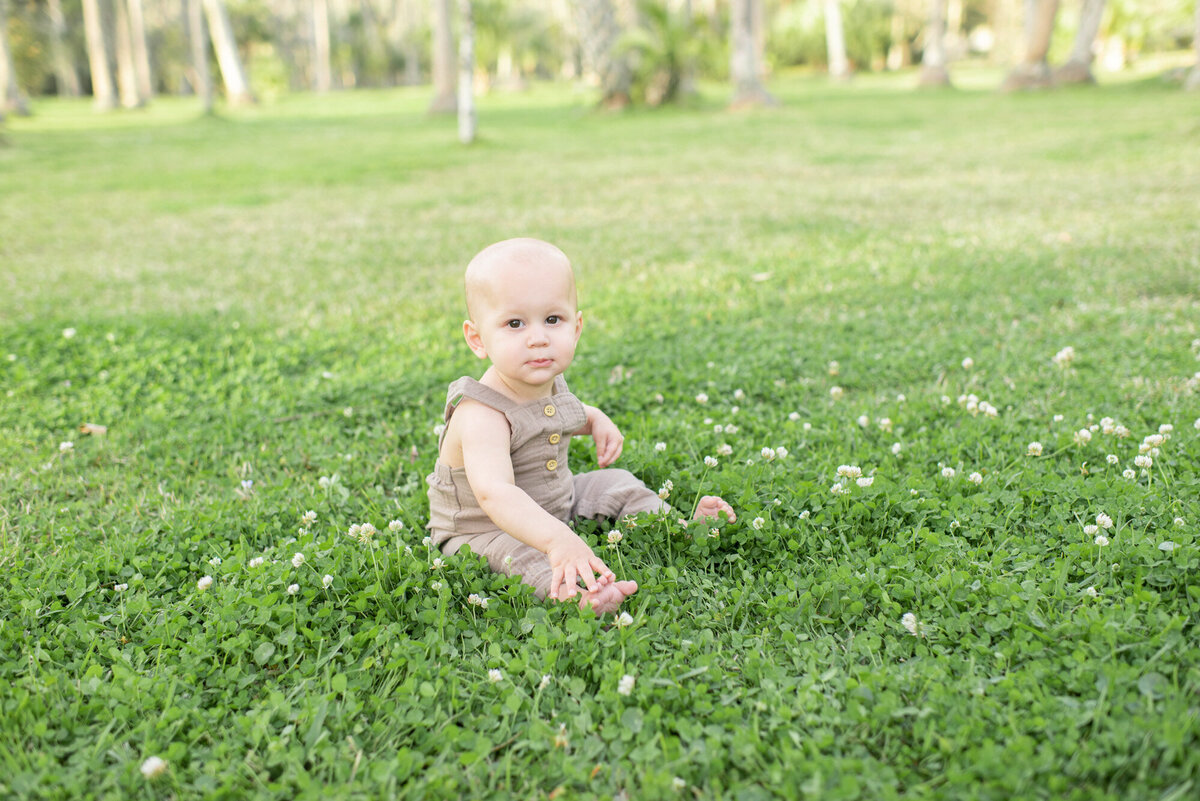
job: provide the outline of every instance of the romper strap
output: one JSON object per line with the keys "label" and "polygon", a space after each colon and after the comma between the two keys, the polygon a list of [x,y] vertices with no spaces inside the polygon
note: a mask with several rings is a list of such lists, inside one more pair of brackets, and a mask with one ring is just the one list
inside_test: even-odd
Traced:
{"label": "romper strap", "polygon": [[483,385],[471,377],[463,376],[449,385],[444,413],[444,421],[448,422],[458,404],[462,398],[469,398],[503,413],[507,414],[516,408],[517,404],[502,394]]}

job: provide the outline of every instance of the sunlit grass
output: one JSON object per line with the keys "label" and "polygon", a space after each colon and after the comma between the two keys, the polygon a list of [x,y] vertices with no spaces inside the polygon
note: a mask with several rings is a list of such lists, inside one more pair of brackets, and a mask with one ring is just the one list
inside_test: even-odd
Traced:
{"label": "sunlit grass", "polygon": [[[0,552],[8,587],[0,597],[0,795],[57,798],[171,793],[179,797],[424,797],[663,796],[780,797],[1150,797],[1187,795],[1197,769],[1196,650],[1200,330],[1200,223],[1195,219],[1197,100],[1157,81],[1008,97],[966,74],[955,92],[911,93],[910,77],[862,77],[847,88],[796,75],[773,84],[781,108],[730,115],[716,86],[693,108],[611,115],[590,110],[588,96],[554,86],[481,99],[479,144],[458,146],[452,120],[427,118],[419,90],[294,97],[202,120],[191,100],[161,99],[143,112],[95,116],[85,102],[42,102],[31,119],[10,119],[0,157]],[[435,572],[420,537],[445,384],[480,367],[460,341],[462,266],[483,244],[520,233],[555,240],[576,262],[586,326],[570,385],[610,413],[629,438],[622,463],[685,509],[699,491],[723,493],[740,514],[719,532],[646,520],[603,556],[643,586],[629,606],[635,625],[607,628],[568,609],[550,608],[466,559]],[[1147,471],[1134,467],[1144,438],[1172,425]],[[377,526],[375,548],[348,538],[351,523]],[[156,754],[170,766],[148,786],[138,768]],[[1115,522],[1103,547],[1087,529],[1102,513]],[[1106,416],[1129,428],[1129,438],[1104,433]],[[583,441],[573,451],[577,470],[594,460]],[[1068,366],[1052,360],[1068,344],[1077,355]]]}

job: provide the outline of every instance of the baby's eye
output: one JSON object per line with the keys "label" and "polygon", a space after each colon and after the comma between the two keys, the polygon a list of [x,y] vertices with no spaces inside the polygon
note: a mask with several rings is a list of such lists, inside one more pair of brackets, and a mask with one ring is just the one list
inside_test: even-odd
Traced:
{"label": "baby's eye", "polygon": [[521,328],[523,324],[521,320],[517,319],[511,319],[505,324],[508,328],[513,329],[517,329]]}
{"label": "baby's eye", "polygon": [[551,315],[546,318],[546,323],[550,325],[556,325],[560,322],[562,318],[558,315]]}

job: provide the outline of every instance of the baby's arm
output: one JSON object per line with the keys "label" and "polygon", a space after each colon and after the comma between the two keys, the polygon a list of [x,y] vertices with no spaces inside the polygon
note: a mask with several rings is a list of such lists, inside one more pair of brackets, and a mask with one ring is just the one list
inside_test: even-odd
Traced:
{"label": "baby's arm", "polygon": [[594,439],[599,467],[604,468],[614,463],[619,457],[623,449],[624,438],[617,426],[602,411],[595,407],[584,405],[588,422],[573,435],[590,435]]}
{"label": "baby's arm", "polygon": [[[499,528],[522,542],[547,554],[552,570],[549,598],[561,600],[574,597],[578,590],[577,579],[581,576],[590,592],[616,578],[607,566],[573,530],[540,507],[527,493],[515,485],[510,450],[510,430],[502,414],[481,404],[464,400],[456,411],[454,419],[460,426],[464,465],[468,481],[477,500],[484,511]],[[593,571],[601,574],[598,581]]]}

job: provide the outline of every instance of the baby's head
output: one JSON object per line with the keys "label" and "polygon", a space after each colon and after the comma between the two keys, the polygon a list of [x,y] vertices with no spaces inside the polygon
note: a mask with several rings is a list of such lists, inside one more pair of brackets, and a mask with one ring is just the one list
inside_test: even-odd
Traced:
{"label": "baby's head", "polygon": [[582,326],[582,316],[578,310],[575,280],[570,262],[563,252],[551,244],[536,239],[520,238],[502,241],[487,247],[471,260],[464,275],[469,318],[462,328],[468,345],[478,357],[489,359],[511,388],[543,388],[570,365]]}
{"label": "baby's head", "polygon": [[577,310],[577,299],[574,275],[569,259],[560,249],[549,243],[531,238],[514,238],[495,243],[480,251],[468,264],[465,275],[465,290],[468,314],[472,320],[476,320],[502,301],[507,294],[523,294],[527,288],[552,286],[564,292],[573,312]]}

